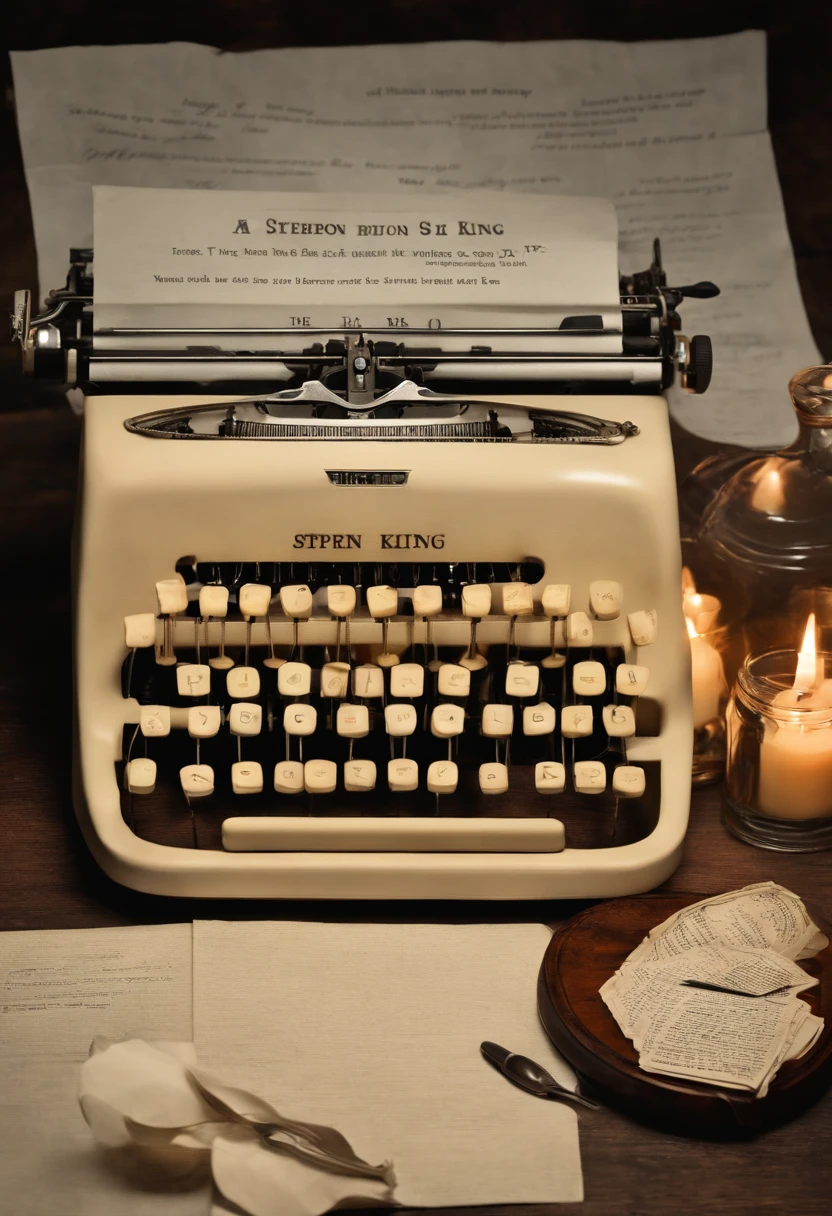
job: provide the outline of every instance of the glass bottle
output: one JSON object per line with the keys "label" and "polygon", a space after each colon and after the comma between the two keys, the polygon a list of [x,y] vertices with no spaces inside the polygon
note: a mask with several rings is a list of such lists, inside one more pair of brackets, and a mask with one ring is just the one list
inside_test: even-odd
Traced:
{"label": "glass bottle", "polygon": [[804,369],[792,378],[789,389],[800,427],[796,444],[778,453],[765,453],[743,465],[731,476],[707,508],[699,532],[699,546],[717,577],[734,585],[746,604],[746,631],[751,652],[794,647],[810,612],[817,614],[819,648],[832,651],[832,364]]}

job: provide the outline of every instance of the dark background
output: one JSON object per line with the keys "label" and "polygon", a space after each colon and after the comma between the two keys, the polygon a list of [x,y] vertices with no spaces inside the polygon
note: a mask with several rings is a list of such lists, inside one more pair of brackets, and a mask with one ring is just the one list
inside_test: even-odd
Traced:
{"label": "dark background", "polygon": [[[70,797],[71,706],[69,556],[80,425],[57,390],[21,379],[17,349],[2,341],[0,358],[0,929],[58,928],[190,919],[195,916],[312,916],[318,919],[561,919],[575,911],[575,905],[261,905],[179,901],[139,895],[111,883],[91,861],[75,824]],[[473,38],[504,40],[549,38],[660,39],[721,34],[754,27],[768,31],[770,125],[803,295],[815,337],[826,359],[832,357],[832,37],[832,4],[742,3],[535,4],[488,0],[381,0],[339,5],[237,2],[84,4],[65,0],[16,1],[0,35],[15,50],[74,44],[191,40],[231,50],[300,45],[338,45]],[[554,1216],[672,1216],[677,1212],[733,1215],[774,1210],[793,1216],[829,1216],[832,1100],[829,1095],[796,1122],[751,1145],[712,1145],[653,1132],[605,1110],[582,1117],[582,1149],[587,1197],[585,1204],[545,1209]],[[713,788],[695,794],[684,862],[666,889],[706,894],[769,878],[782,882],[832,918],[832,869],[828,854],[789,857],[755,850],[729,837],[720,824],[721,793]],[[0,112],[0,306],[10,305],[14,289],[35,285],[35,252],[16,130],[9,61],[2,56],[3,94]],[[674,428],[677,465],[685,470],[713,447]],[[368,47],[367,55],[384,55],[383,47]]]}

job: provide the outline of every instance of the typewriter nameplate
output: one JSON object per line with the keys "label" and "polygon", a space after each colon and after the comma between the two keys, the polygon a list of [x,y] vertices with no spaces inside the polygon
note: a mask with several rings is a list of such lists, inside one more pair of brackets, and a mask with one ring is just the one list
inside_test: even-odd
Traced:
{"label": "typewriter nameplate", "polygon": [[372,486],[401,486],[407,484],[410,470],[326,470],[328,478],[334,485],[363,487]]}

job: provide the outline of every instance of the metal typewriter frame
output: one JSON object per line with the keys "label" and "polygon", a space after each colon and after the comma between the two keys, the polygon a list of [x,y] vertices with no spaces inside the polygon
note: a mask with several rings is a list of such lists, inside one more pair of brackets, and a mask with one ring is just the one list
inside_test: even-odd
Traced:
{"label": "metal typewriter frame", "polygon": [[[419,349],[402,341],[403,331],[397,329],[248,327],[138,327],[94,330],[93,250],[72,249],[66,287],[49,294],[44,312],[33,317],[31,292],[16,291],[11,322],[13,338],[20,343],[26,373],[64,381],[68,387],[83,386],[85,393],[132,391],[138,382],[147,391],[170,393],[191,391],[196,384],[231,391],[256,381],[315,380],[338,382],[338,391],[352,405],[366,404],[392,387],[398,377],[421,385],[427,380],[465,382],[465,372],[516,383],[516,391],[545,391],[550,393],[663,391],[678,374],[682,388],[704,393],[710,380],[712,360],[710,340],[701,334],[689,340],[682,332],[677,308],[684,297],[709,298],[720,290],[710,281],[672,289],[667,285],[659,240],[654,241],[652,265],[645,271],[619,277],[622,353],[569,353],[569,337],[592,338],[604,332],[600,317],[578,315],[564,319],[559,329],[526,327],[488,328],[407,329],[406,338],[473,340],[468,350]],[[566,349],[510,352],[485,344],[517,339],[560,340]],[[259,339],[328,339],[297,350],[255,349]],[[142,339],[170,340],[169,348],[139,349]],[[95,337],[124,344],[96,350]]]}

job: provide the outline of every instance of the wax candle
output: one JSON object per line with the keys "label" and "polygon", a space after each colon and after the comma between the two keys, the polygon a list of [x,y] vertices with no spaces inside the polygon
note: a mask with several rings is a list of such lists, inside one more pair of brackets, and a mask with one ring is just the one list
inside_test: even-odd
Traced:
{"label": "wax candle", "polygon": [[723,662],[719,653],[711,644],[705,636],[698,634],[692,620],[688,616],[686,620],[691,646],[693,710],[693,724],[696,731],[719,716],[721,698],[725,689],[725,678]]}
{"label": "wax candle", "polygon": [[[815,727],[796,722],[766,723],[761,746],[758,802],[760,813],[792,820],[812,819],[832,815],[832,724],[827,720],[825,724]],[[797,710],[797,715],[808,712]]]}
{"label": "wax candle", "polygon": [[829,680],[824,680],[822,664],[818,663],[815,642],[815,617],[813,613],[808,619],[798,660],[793,688],[779,693],[773,699],[775,709],[788,712],[788,718],[769,720],[765,723],[760,749],[760,765],[758,799],[760,813],[791,820],[813,819],[832,815],[832,716],[830,712]]}
{"label": "wax candle", "polygon": [[683,607],[684,615],[692,621],[697,634],[704,634],[713,629],[722,607],[720,599],[716,595],[702,594],[698,592],[691,572],[688,567],[683,567],[682,576],[683,600]]}
{"label": "wax candle", "polygon": [[703,634],[708,632],[713,628],[722,606],[717,596],[702,594],[693,591],[689,591],[685,593],[683,605],[685,616],[693,622],[696,634]]}

